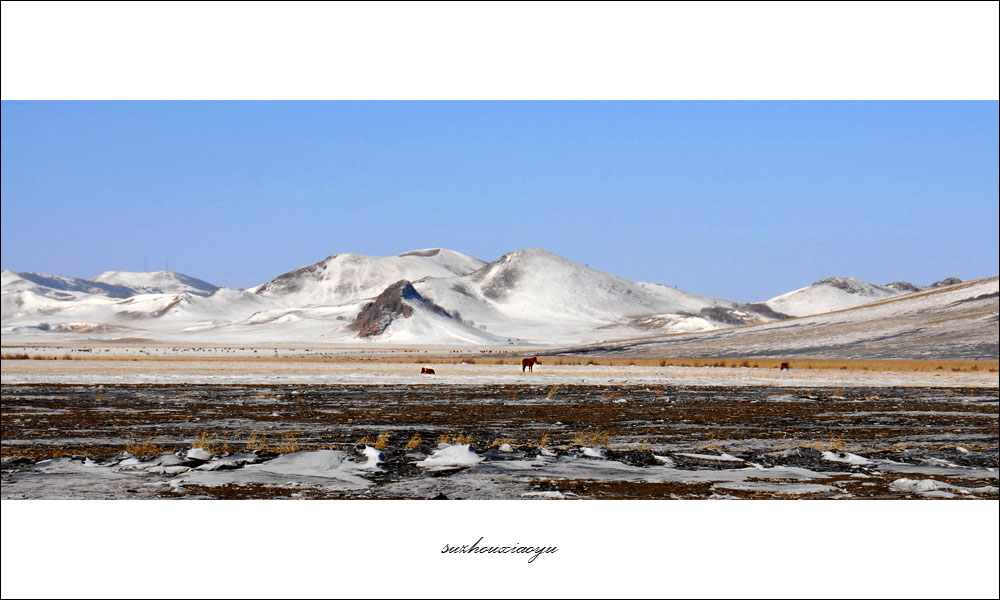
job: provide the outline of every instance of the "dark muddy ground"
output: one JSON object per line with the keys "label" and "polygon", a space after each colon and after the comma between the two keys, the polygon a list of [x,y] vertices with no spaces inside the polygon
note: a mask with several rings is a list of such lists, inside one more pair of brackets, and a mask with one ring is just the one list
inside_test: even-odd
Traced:
{"label": "dark muddy ground", "polygon": [[[73,497],[292,498],[714,498],[810,498],[997,497],[998,447],[998,390],[922,388],[870,389],[572,386],[419,386],[5,385],[2,389],[2,485],[4,498]],[[359,452],[366,444],[381,449],[381,465],[347,484],[326,485],[321,476],[293,477],[281,482],[241,479],[241,467],[318,450],[340,450],[348,461],[361,459]],[[482,460],[476,465],[430,471],[417,464],[445,443],[470,443]],[[140,464],[161,467],[126,476],[119,465],[134,455]],[[207,468],[234,475],[209,481],[189,478],[191,471]],[[212,459],[191,459],[185,453],[193,446],[202,446]]]}

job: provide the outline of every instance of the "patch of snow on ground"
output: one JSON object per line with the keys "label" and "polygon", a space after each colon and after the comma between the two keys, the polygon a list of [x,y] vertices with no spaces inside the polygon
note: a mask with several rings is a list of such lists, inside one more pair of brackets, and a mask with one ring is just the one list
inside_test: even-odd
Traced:
{"label": "patch of snow on ground", "polygon": [[824,451],[821,456],[822,459],[829,461],[836,462],[859,465],[864,465],[871,464],[872,461],[864,457],[846,452]]}
{"label": "patch of snow on ground", "polygon": [[562,499],[566,497],[560,492],[556,491],[534,491],[532,492],[526,492],[521,494],[521,498],[531,498],[554,499]]}
{"label": "patch of snow on ground", "polygon": [[734,456],[722,452],[720,455],[703,454],[683,453],[677,453],[678,456],[699,460],[726,462],[745,462],[744,460]]}
{"label": "patch of snow on ground", "polygon": [[470,466],[483,462],[483,458],[476,453],[470,445],[466,444],[455,444],[435,450],[430,456],[423,460],[416,463],[419,467],[431,469],[449,468],[453,467]]}
{"label": "patch of snow on ground", "polygon": [[897,479],[889,487],[896,491],[916,494],[931,497],[951,498],[957,495],[979,494],[988,495],[995,495],[998,491],[998,487],[990,485],[972,488],[967,488],[946,483],[931,479],[916,480],[907,478]]}
{"label": "patch of snow on ground", "polygon": [[213,487],[230,483],[238,484],[255,483],[270,485],[303,485],[310,484],[328,488],[357,487],[367,487],[372,483],[356,473],[371,470],[371,456],[363,463],[346,460],[344,451],[326,450],[316,450],[284,454],[274,459],[258,464],[250,464],[235,470],[201,471],[192,470],[170,481],[175,488],[185,484],[193,484]]}
{"label": "patch of snow on ground", "polygon": [[190,448],[186,454],[187,458],[196,460],[207,461],[212,458],[212,454],[204,449],[202,448]]}

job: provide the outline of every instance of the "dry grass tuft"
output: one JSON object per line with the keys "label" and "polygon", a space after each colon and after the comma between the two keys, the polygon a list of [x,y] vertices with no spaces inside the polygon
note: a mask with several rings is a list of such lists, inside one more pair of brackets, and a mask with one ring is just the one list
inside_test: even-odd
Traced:
{"label": "dry grass tuft", "polygon": [[210,442],[207,438],[207,432],[203,431],[200,439],[192,445],[192,448],[201,448],[212,454],[218,454],[228,452],[228,442],[224,442],[221,446],[218,442]]}
{"label": "dry grass tuft", "polygon": [[246,444],[246,451],[267,451],[269,447],[267,441],[266,433],[259,434],[255,431],[253,431]]}
{"label": "dry grass tuft", "polygon": [[843,443],[841,438],[836,438],[831,440],[818,440],[802,444],[800,444],[800,447],[812,449],[820,451],[837,451],[841,449]]}
{"label": "dry grass tuft", "polygon": [[722,451],[718,441],[713,438],[701,444],[701,449],[710,450],[720,452]]}
{"label": "dry grass tuft", "polygon": [[303,432],[299,431],[291,431],[283,434],[281,442],[274,451],[280,453],[290,453],[300,451],[300,445],[298,439]]}
{"label": "dry grass tuft", "polygon": [[610,435],[608,431],[598,429],[592,431],[584,432],[580,432],[575,435],[571,443],[572,445],[577,446],[603,447],[607,448],[610,444]]}
{"label": "dry grass tuft", "polygon": [[166,453],[166,449],[153,443],[150,436],[145,442],[138,443],[133,440],[126,444],[126,451],[136,456],[145,457],[157,456]]}
{"label": "dry grass tuft", "polygon": [[419,433],[415,433],[407,443],[405,446],[405,449],[413,449],[418,447],[423,444],[423,440]]}

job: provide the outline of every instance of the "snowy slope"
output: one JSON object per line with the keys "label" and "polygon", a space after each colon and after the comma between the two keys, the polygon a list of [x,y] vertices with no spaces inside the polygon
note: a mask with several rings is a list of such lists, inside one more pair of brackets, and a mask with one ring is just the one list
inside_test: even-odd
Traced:
{"label": "snowy slope", "polygon": [[153,272],[141,272],[107,271],[96,277],[91,281],[128,289],[132,291],[132,295],[142,294],[187,293],[198,295],[208,295],[218,287],[207,282],[174,271],[164,270]]}
{"label": "snowy slope", "polygon": [[96,294],[120,298],[128,297],[134,294],[133,290],[123,286],[83,279],[29,272],[23,272],[19,273],[8,270],[4,270],[0,279],[0,287],[3,293],[14,293],[24,291],[30,291],[38,295],[60,300],[79,299],[81,295]]}
{"label": "snowy slope", "polygon": [[759,316],[740,311],[734,302],[684,292],[668,286],[631,281],[601,272],[540,249],[534,248],[514,251],[463,277],[426,280],[415,284],[416,289],[471,325],[512,341],[543,344],[558,340],[592,341],[634,335],[650,329],[670,331],[704,330],[720,326],[715,317],[739,313],[752,321],[763,320]]}
{"label": "snowy slope", "polygon": [[358,332],[358,337],[403,344],[495,344],[502,341],[495,336],[473,326],[419,293],[408,280],[400,280],[387,288],[371,302],[366,303],[349,329]]}
{"label": "snowy slope", "polygon": [[781,313],[794,316],[801,316],[824,313],[863,305],[880,300],[961,283],[960,279],[952,278],[924,287],[901,281],[885,285],[872,284],[853,277],[830,277],[816,282],[806,287],[780,295],[765,302],[767,306]]}
{"label": "snowy slope", "polygon": [[774,357],[790,358],[800,356],[828,358],[945,359],[998,360],[998,341],[998,277],[993,277],[928,290],[878,301],[869,305],[760,325],[664,337],[663,336],[567,349],[573,354],[610,353],[657,356]]}
{"label": "snowy slope", "polygon": [[576,316],[603,319],[670,311],[696,311],[710,305],[732,306],[733,302],[686,293],[666,286],[633,282],[589,268],[538,248],[531,248],[511,252],[467,277],[467,281],[483,296],[502,308],[506,314],[514,316],[534,316],[540,313],[557,316]]}
{"label": "snowy slope", "polygon": [[[184,325],[188,326],[214,317],[238,315],[242,307],[230,297],[223,298],[212,293],[216,286],[176,272],[138,273],[108,272],[92,280],[28,273],[4,271],[1,298],[4,332],[27,328],[51,331],[69,330],[85,332],[159,329],[164,330],[178,329],[177,323],[168,323],[164,317],[179,314],[188,304],[201,307],[188,312]],[[251,294],[237,292],[251,297],[258,305],[265,303]]]}
{"label": "snowy slope", "polygon": [[247,291],[267,297],[277,299],[288,305],[305,307],[342,304],[378,295],[388,286],[399,280],[415,281],[428,277],[450,277],[467,274],[483,266],[484,262],[473,257],[445,249],[425,249],[388,257],[379,257],[354,254],[336,254],[318,262],[281,275],[273,280]]}
{"label": "snowy slope", "polygon": [[59,300],[78,299],[81,294],[94,294],[117,298],[126,298],[141,294],[179,293],[184,292],[202,295],[207,295],[218,287],[204,281],[174,271],[138,272],[108,271],[91,280],[29,272],[18,273],[8,270],[4,270],[0,284],[3,293],[13,293],[23,291],[31,291],[37,294]]}

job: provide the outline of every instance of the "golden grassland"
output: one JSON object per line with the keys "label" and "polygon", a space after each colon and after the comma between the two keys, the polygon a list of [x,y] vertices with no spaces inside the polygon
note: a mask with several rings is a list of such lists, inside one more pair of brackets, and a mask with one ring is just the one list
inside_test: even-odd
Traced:
{"label": "golden grassland", "polygon": [[[1000,372],[1000,361],[952,360],[862,359],[794,358],[642,357],[630,358],[613,355],[591,355],[583,357],[538,354],[542,365],[569,366],[609,366],[745,368],[778,369],[782,363],[788,362],[791,369],[865,371],[926,372],[940,371],[961,372]],[[143,356],[51,355],[16,353],[0,355],[1,360],[61,360],[127,362],[199,362],[222,363],[273,363],[340,364],[363,363],[386,364],[442,364],[519,365],[521,356],[509,355],[480,357],[427,355],[421,356],[405,355],[370,357],[271,356],[221,356],[217,355],[197,356]]]}
{"label": "golden grassland", "polygon": [[551,357],[547,364],[562,365],[650,366],[671,367],[759,368],[764,369],[777,369],[785,362],[789,363],[791,369],[822,370],[881,371],[895,371],[912,372],[916,371],[997,372],[1000,365],[997,361],[937,360],[903,360],[803,358],[797,359],[765,358],[650,358],[627,359],[612,357],[601,357],[582,359],[568,359],[561,357]]}

